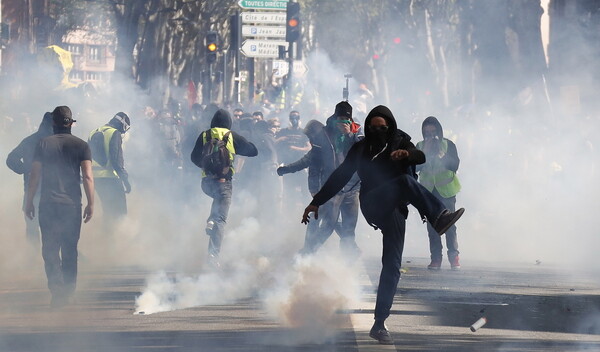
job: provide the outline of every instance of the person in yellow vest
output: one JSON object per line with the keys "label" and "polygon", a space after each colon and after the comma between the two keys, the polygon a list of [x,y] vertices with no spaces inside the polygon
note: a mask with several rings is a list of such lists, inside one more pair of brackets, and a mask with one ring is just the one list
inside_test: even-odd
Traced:
{"label": "person in yellow vest", "polygon": [[[416,147],[424,152],[426,159],[426,163],[416,166],[419,174],[419,181],[425,188],[431,192],[451,211],[455,211],[456,195],[460,190],[461,186],[456,175],[460,162],[456,146],[451,140],[443,137],[443,130],[439,121],[434,116],[428,116],[422,124],[422,133],[424,140],[417,143]],[[440,270],[442,262],[442,247],[441,237],[428,222],[428,231],[430,247],[431,262],[427,267],[431,270]],[[452,270],[459,270],[460,266],[456,226],[452,225],[446,233],[446,242],[448,259]]]}
{"label": "person in yellow vest", "polygon": [[127,214],[126,198],[125,194],[131,192],[131,186],[128,179],[128,174],[124,166],[124,162],[122,144],[122,135],[126,133],[130,128],[131,124],[130,119],[124,112],[119,112],[106,124],[90,132],[88,143],[92,152],[92,169],[96,187],[96,191],[101,201],[104,217],[105,230],[109,230],[115,222]]}
{"label": "person in yellow vest", "polygon": [[[240,155],[254,158],[258,153],[256,146],[237,133],[231,130],[232,120],[229,112],[220,108],[214,115],[211,122],[210,129],[202,132],[197,139],[191,155],[191,160],[194,164],[203,169],[201,186],[204,193],[213,199],[210,212],[205,229],[206,233],[209,237],[208,252],[208,264],[215,268],[220,267],[219,257],[232,195],[232,179],[234,172],[234,155]],[[213,139],[223,141],[228,152],[229,163],[227,162],[228,167],[212,169],[206,159],[211,156],[206,154],[208,148],[204,147],[211,144]]]}

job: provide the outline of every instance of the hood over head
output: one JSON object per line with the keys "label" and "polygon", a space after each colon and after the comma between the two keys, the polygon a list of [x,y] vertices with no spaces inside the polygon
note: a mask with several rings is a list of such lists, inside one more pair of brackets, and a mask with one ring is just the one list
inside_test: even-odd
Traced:
{"label": "hood over head", "polygon": [[212,118],[210,127],[213,128],[218,127],[222,128],[231,129],[232,123],[232,119],[228,111],[223,109],[218,109],[215,113]]}
{"label": "hood over head", "polygon": [[120,131],[122,133],[124,133],[128,131],[131,125],[130,119],[126,113],[122,112],[118,112],[109,122],[108,124],[113,127]]}
{"label": "hood over head", "polygon": [[321,131],[323,130],[324,126],[322,123],[316,120],[310,120],[306,125],[303,131],[305,135],[306,135],[310,138],[309,139],[314,137],[315,136]]}
{"label": "hood over head", "polygon": [[46,136],[52,135],[53,131],[53,120],[52,113],[47,111],[44,115],[42,120],[38,128],[38,133],[43,135]]}
{"label": "hood over head", "polygon": [[433,116],[429,116],[423,121],[422,126],[422,134],[424,139],[425,137],[424,129],[426,125],[431,125],[435,126],[437,135],[441,141],[442,138],[443,140],[443,129],[440,123],[437,119],[437,118]]}
{"label": "hood over head", "polygon": [[371,120],[375,117],[381,117],[385,119],[387,123],[388,127],[387,136],[386,140],[390,141],[393,137],[397,129],[397,125],[394,117],[390,109],[383,105],[379,105],[372,109],[367,116],[365,120],[365,139],[368,141],[372,141],[375,137],[372,131],[370,131],[370,127]]}

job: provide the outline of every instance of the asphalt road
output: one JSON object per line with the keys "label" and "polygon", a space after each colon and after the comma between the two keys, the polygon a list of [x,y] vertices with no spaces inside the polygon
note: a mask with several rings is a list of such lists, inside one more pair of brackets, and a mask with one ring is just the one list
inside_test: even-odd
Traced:
{"label": "asphalt road", "polygon": [[[427,261],[422,258],[406,258],[392,314],[386,323],[395,340],[395,346],[381,346],[367,336],[371,324],[379,266],[379,258],[365,258],[361,264],[362,270],[360,281],[363,292],[361,302],[339,312],[339,326],[336,333],[317,343],[298,338],[298,329],[284,327],[269,316],[257,296],[251,295],[226,305],[209,305],[146,315],[134,315],[134,301],[144,288],[148,272],[133,268],[116,268],[92,272],[81,266],[78,291],[74,304],[59,310],[50,309],[48,292],[42,275],[20,276],[3,283],[0,293],[0,351],[61,351],[320,351],[521,351],[600,351],[600,289],[597,274],[582,272],[570,272],[560,268],[532,264],[471,263],[463,261],[463,270],[454,272],[444,267],[439,273],[426,270]],[[488,323],[473,333],[468,327],[482,316]]]}

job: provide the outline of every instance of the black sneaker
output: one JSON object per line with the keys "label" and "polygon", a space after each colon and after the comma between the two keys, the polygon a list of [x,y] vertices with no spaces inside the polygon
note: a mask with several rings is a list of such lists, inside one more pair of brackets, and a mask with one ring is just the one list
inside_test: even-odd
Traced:
{"label": "black sneaker", "polygon": [[454,212],[449,212],[451,211],[446,210],[440,215],[436,221],[434,226],[433,226],[436,231],[440,236],[444,234],[463,214],[465,210],[464,208],[460,208]]}
{"label": "black sneaker", "polygon": [[376,326],[373,326],[369,334],[370,337],[376,340],[381,344],[386,345],[392,345],[395,343],[394,342],[389,332],[385,327],[381,328],[377,328]]}

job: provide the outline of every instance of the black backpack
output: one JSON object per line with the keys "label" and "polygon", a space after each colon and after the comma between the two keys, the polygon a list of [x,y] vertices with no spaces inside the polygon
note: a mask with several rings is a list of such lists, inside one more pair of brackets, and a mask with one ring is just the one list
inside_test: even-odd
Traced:
{"label": "black backpack", "polygon": [[103,167],[107,165],[108,161],[108,156],[106,155],[104,143],[104,136],[101,131],[97,131],[90,137],[88,142],[92,155],[93,160]]}
{"label": "black backpack", "polygon": [[231,153],[227,148],[227,144],[231,131],[225,133],[222,140],[215,138],[208,139],[210,135],[210,131],[206,131],[205,134],[207,136],[207,140],[202,149],[202,153],[199,159],[199,166],[203,169],[206,174],[222,177],[226,176],[229,172],[231,165]]}

